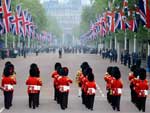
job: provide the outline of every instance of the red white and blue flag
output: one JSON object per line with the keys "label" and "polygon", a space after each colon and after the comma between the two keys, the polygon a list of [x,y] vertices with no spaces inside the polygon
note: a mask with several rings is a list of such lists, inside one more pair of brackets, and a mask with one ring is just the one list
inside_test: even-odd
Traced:
{"label": "red white and blue flag", "polygon": [[138,24],[137,20],[133,19],[131,19],[129,23],[130,23],[130,25],[129,30],[135,32],[137,32],[138,28]]}
{"label": "red white and blue flag", "polygon": [[0,34],[1,36],[4,32],[4,27],[2,14],[2,0],[0,0]]}
{"label": "red white and blue flag", "polygon": [[139,0],[139,8],[140,18],[143,25],[146,25],[146,0]]}
{"label": "red white and blue flag", "polygon": [[22,11],[22,21],[23,33],[23,37],[26,37],[27,36],[27,32],[28,28],[27,30],[28,20],[28,14],[27,10],[23,10],[25,11]]}
{"label": "red white and blue flag", "polygon": [[125,30],[125,24],[123,20],[123,15],[121,11],[116,13],[115,14],[115,29]]}
{"label": "red white and blue flag", "polygon": [[0,0],[0,14],[2,14],[2,0]]}
{"label": "red white and blue flag", "polygon": [[148,0],[146,0],[146,27],[149,28],[150,28],[150,1]]}
{"label": "red white and blue flag", "polygon": [[13,25],[14,27],[15,25],[15,34],[18,35],[20,34],[20,30],[21,28],[19,27],[23,27],[21,25],[22,20],[21,7],[22,6],[18,5],[16,7],[16,12],[14,17],[13,15],[13,18],[11,22]]}
{"label": "red white and blue flag", "polygon": [[3,7],[3,22],[5,26],[5,30],[7,32],[5,33],[10,32],[11,24],[10,20],[11,16],[11,0],[4,0],[3,5],[2,3]]}

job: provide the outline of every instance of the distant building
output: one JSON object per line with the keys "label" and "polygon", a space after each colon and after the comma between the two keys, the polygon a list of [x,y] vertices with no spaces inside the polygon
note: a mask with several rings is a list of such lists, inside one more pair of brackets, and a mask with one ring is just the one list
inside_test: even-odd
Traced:
{"label": "distant building", "polygon": [[46,11],[48,15],[50,15],[56,18],[57,21],[59,25],[62,29],[65,36],[67,35],[71,35],[72,33],[73,28],[78,25],[80,24],[81,18],[82,5],[81,0],[68,0],[68,1],[66,0],[64,3],[60,2],[62,3],[58,2],[61,0],[50,0],[46,2],[45,1],[44,6]]}

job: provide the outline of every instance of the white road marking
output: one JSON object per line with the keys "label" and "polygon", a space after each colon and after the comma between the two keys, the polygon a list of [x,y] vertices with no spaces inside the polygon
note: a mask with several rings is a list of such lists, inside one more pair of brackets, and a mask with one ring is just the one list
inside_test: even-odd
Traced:
{"label": "white road marking", "polygon": [[0,113],[2,113],[3,112],[5,108],[4,107],[0,109]]}
{"label": "white road marking", "polygon": [[106,97],[105,96],[103,92],[97,83],[96,85],[99,92],[102,97]]}

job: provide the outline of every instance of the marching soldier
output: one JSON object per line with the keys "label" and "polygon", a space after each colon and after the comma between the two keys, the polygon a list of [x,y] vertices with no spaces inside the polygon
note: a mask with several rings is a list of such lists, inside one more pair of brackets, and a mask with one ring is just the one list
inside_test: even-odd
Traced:
{"label": "marching soldier", "polygon": [[108,66],[107,71],[105,74],[104,79],[106,82],[107,98],[108,103],[110,103],[111,105],[112,100],[111,91],[110,93],[111,89],[111,82],[114,78],[115,79],[112,75],[112,71],[113,67],[109,67]]}
{"label": "marching soldier", "polygon": [[76,75],[76,82],[79,88],[78,91],[78,97],[82,96],[81,95],[81,79],[83,75],[82,72],[86,67],[90,67],[89,66],[88,62],[83,62],[80,67],[82,69],[78,71]]}
{"label": "marching soldier", "polygon": [[120,110],[120,100],[122,92],[123,84],[121,79],[121,75],[120,71],[118,67],[113,67],[112,73],[115,78],[116,79],[111,80],[111,86],[112,100],[112,106],[113,110],[121,111]]}
{"label": "marching soldier", "polygon": [[86,101],[86,107],[91,110],[93,110],[94,100],[96,92],[96,82],[94,80],[94,76],[91,72],[88,76],[88,80],[85,84],[85,88],[86,98],[87,96]]}
{"label": "marching soldier", "polygon": [[68,104],[68,95],[70,90],[70,86],[69,86],[71,82],[72,84],[72,80],[68,77],[68,73],[69,71],[67,67],[63,67],[65,68],[61,68],[60,71],[60,76],[61,76],[58,80],[58,84],[60,95],[60,106],[62,110],[65,110],[67,108]]}
{"label": "marching soldier", "polygon": [[148,93],[148,80],[146,78],[146,70],[143,68],[141,68],[139,72],[139,76],[140,74],[138,82],[136,84],[136,88],[137,98],[138,96],[137,101],[137,106],[140,112],[141,110],[144,112],[145,112],[145,108],[146,100]]}
{"label": "marching soldier", "polygon": [[37,68],[33,66],[33,64],[31,64],[31,66],[29,67],[31,67],[29,71],[29,75],[30,74],[27,80],[26,81],[26,85],[28,85],[28,90],[27,90],[29,98],[29,108],[31,108],[35,109],[38,104],[37,103],[37,96],[39,92],[40,88],[39,86],[42,86],[42,84],[41,80],[37,79]]}
{"label": "marching soldier", "polygon": [[12,70],[10,65],[8,65],[4,68],[3,77],[2,75],[1,89],[3,89],[4,95],[4,105],[6,109],[8,109],[12,106],[12,102],[14,87],[12,86],[16,84],[16,79],[14,79],[11,77],[12,73]]}
{"label": "marching soldier", "polygon": [[58,84],[57,79],[59,76],[58,72],[61,67],[61,65],[58,61],[55,65],[55,69],[51,76],[53,76],[51,77],[55,80],[53,80],[54,90],[54,100],[57,101],[58,97],[57,99],[58,95],[58,91],[57,84]]}
{"label": "marching soldier", "polygon": [[135,81],[137,80],[137,74],[136,73],[137,69],[136,65],[133,65],[130,70],[129,74],[128,79],[130,83],[131,97],[131,101],[132,103],[136,103],[136,93],[134,89],[135,85]]}
{"label": "marching soldier", "polygon": [[36,72],[35,76],[41,84],[39,85],[37,85],[37,89],[38,93],[36,95],[36,107],[39,107],[39,103],[40,105],[39,101],[40,95],[40,91],[42,83],[42,80],[40,76],[40,71],[38,66],[36,65],[38,64],[32,64],[31,68],[35,68],[35,74]]}

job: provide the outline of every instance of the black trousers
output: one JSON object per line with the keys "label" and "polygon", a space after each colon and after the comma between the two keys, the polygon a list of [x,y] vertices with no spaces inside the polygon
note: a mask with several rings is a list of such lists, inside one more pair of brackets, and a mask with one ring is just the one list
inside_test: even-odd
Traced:
{"label": "black trousers", "polygon": [[56,85],[54,85],[54,100],[57,101],[58,93],[58,88],[57,90]]}
{"label": "black trousers", "polygon": [[37,94],[35,93],[30,93],[28,94],[29,96],[29,108],[31,108],[35,109],[35,108],[37,104],[36,102],[37,102],[36,98],[37,100]]}
{"label": "black trousers", "polygon": [[107,94],[107,99],[108,103],[111,103],[112,101],[112,95],[110,93],[110,89],[106,90],[108,91]]}
{"label": "black trousers", "polygon": [[120,110],[120,100],[121,96],[112,96],[112,106],[115,111],[116,108],[119,112]]}
{"label": "black trousers", "polygon": [[68,106],[68,92],[61,92],[60,95],[60,103],[61,109],[66,109]]}
{"label": "black trousers", "polygon": [[4,105],[6,109],[8,109],[12,106],[13,92],[14,91],[4,91]]}
{"label": "black trousers", "polygon": [[138,97],[138,101],[137,106],[140,112],[142,110],[144,113],[145,111],[145,107],[146,101],[146,97]]}
{"label": "black trousers", "polygon": [[93,110],[94,100],[95,99],[95,95],[87,95],[86,98],[87,96],[86,101],[86,107],[89,109]]}
{"label": "black trousers", "polygon": [[137,100],[137,94],[133,88],[133,87],[132,83],[130,86],[131,92],[131,103],[132,101],[135,105],[137,102],[136,103]]}
{"label": "black trousers", "polygon": [[81,93],[82,100],[82,104],[86,104],[86,96],[84,90],[82,90],[82,95]]}
{"label": "black trousers", "polygon": [[38,107],[40,103],[39,104],[40,93],[40,92],[36,94],[35,93],[36,97],[35,102],[36,100],[35,104],[36,102],[36,107]]}

